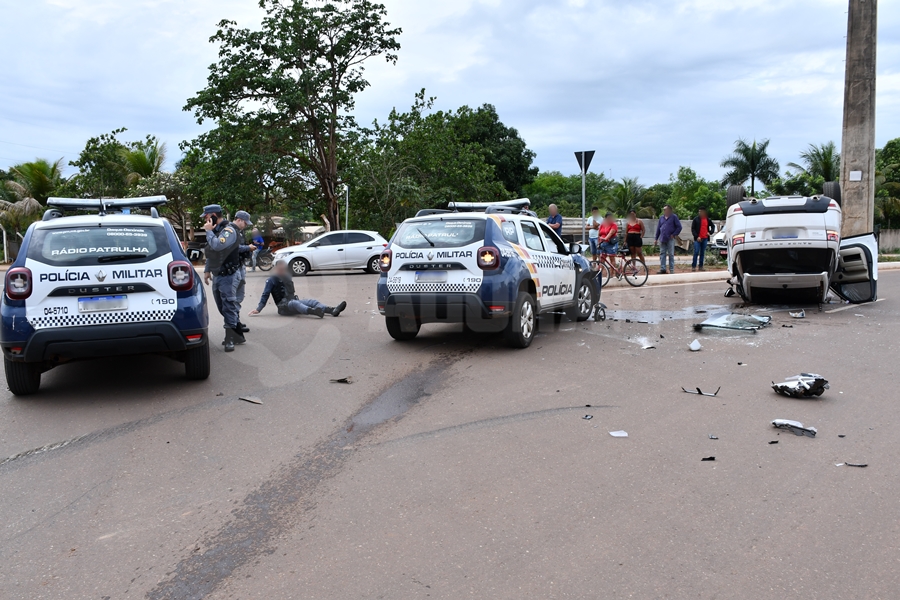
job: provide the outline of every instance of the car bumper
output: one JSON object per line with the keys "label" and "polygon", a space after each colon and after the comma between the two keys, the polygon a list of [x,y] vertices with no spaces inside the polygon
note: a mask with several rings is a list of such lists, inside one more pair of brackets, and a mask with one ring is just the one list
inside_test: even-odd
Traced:
{"label": "car bumper", "polygon": [[448,294],[389,294],[383,302],[379,302],[379,312],[386,317],[410,318],[422,323],[458,323],[476,320],[485,320],[510,317],[512,308],[511,303],[499,301],[486,305],[480,296],[470,293]]}
{"label": "car bumper", "polygon": [[815,274],[788,274],[754,275],[747,274],[743,276],[743,285],[745,289],[759,288],[762,289],[801,289],[818,288],[822,287],[827,288],[829,284],[829,276],[827,272]]}
{"label": "car bumper", "polygon": [[166,354],[182,352],[190,348],[202,346],[208,343],[207,329],[180,330],[169,322],[157,322],[44,329],[36,331],[23,346],[21,342],[5,342],[1,345],[6,359],[28,362],[61,363],[73,360],[129,355],[162,353]]}

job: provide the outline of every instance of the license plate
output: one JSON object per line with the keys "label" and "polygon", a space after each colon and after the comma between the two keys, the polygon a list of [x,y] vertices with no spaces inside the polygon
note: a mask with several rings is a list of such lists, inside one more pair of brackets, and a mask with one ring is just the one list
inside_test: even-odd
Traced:
{"label": "license plate", "polygon": [[446,271],[428,271],[420,272],[416,271],[415,278],[416,283],[446,283],[448,275]]}
{"label": "license plate", "polygon": [[127,310],[128,306],[127,300],[127,296],[120,296],[83,297],[78,299],[78,308],[80,313],[100,312],[109,311]]}

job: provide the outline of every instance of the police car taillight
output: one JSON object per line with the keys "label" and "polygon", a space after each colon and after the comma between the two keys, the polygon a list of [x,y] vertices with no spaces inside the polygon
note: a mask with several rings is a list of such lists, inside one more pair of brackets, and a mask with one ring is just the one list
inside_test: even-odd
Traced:
{"label": "police car taillight", "polygon": [[379,260],[379,264],[382,271],[386,273],[390,270],[392,262],[392,251],[389,249],[385,249],[381,255]]}
{"label": "police car taillight", "polygon": [[7,273],[5,286],[7,295],[11,300],[26,300],[31,294],[33,277],[30,269],[23,267],[10,268]]}
{"label": "police car taillight", "polygon": [[185,291],[193,288],[193,267],[186,261],[174,261],[168,264],[168,275],[170,287],[176,291]]}
{"label": "police car taillight", "polygon": [[491,270],[499,268],[500,264],[500,254],[498,249],[494,247],[482,247],[477,254],[477,264],[480,269],[485,270]]}

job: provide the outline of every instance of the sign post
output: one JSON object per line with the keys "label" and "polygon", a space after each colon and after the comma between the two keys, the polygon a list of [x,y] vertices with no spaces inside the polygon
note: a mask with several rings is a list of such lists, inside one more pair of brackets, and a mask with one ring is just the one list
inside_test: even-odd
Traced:
{"label": "sign post", "polygon": [[586,174],[588,170],[595,153],[595,151],[583,151],[581,152],[575,152],[575,155],[581,170],[582,180],[582,224],[581,228],[582,232],[582,245],[585,245],[586,219]]}

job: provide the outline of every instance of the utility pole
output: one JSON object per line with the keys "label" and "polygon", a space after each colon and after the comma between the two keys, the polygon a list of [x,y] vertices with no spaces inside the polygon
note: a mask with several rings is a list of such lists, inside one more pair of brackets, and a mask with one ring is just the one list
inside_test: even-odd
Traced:
{"label": "utility pole", "polygon": [[846,237],[868,233],[874,231],[875,164],[876,53],[877,43],[877,0],[849,0],[847,45],[841,161],[841,187],[843,217],[842,236]]}
{"label": "utility pole", "polygon": [[582,223],[581,227],[582,235],[582,245],[585,245],[586,211],[586,175],[595,152],[596,151],[584,151],[575,153],[581,171],[582,179]]}

